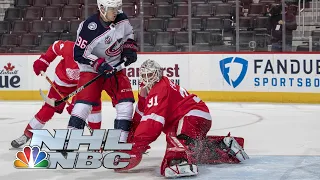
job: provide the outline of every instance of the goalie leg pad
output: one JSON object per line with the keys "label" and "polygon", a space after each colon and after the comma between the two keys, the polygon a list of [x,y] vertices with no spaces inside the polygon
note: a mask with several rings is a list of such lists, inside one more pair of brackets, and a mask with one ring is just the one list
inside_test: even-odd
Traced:
{"label": "goalie leg pad", "polygon": [[161,165],[161,174],[166,177],[176,177],[189,176],[196,175],[198,172],[197,168],[191,157],[192,152],[190,151],[185,143],[185,140],[178,139],[177,137],[173,136],[166,136],[167,143],[167,147],[166,152]]}
{"label": "goalie leg pad", "polygon": [[[243,145],[243,138],[235,137],[230,137],[230,135],[226,136],[213,136],[207,137],[207,139],[203,142],[201,143],[203,144],[201,150],[199,154],[200,154],[198,161],[201,164],[208,164],[227,163],[239,163],[247,159],[249,159],[248,155],[246,154],[242,147]],[[238,143],[236,139],[240,139],[240,141],[241,145]]]}

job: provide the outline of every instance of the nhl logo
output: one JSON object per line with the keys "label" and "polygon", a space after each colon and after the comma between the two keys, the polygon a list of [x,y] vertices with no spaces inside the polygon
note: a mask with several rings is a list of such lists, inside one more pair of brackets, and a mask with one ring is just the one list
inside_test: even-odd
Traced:
{"label": "nhl logo", "polygon": [[112,40],[113,39],[109,36],[108,35],[105,39],[105,44],[110,44]]}

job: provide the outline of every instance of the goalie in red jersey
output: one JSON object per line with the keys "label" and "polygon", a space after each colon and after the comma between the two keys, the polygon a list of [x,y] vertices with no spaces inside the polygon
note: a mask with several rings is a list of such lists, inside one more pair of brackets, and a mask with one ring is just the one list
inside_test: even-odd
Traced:
{"label": "goalie in red jersey", "polygon": [[122,169],[115,170],[119,172],[133,168],[139,164],[142,158],[142,154],[149,148],[149,144],[156,140],[163,131],[166,134],[167,146],[166,152],[161,165],[161,174],[166,177],[174,177],[193,176],[198,174],[198,164],[227,163],[238,163],[249,158],[242,148],[244,139],[227,136],[206,136],[212,125],[212,119],[208,108],[204,102],[194,94],[191,94],[180,86],[175,84],[161,74],[163,73],[159,64],[153,60],[147,60],[141,65],[140,72],[140,77],[142,85],[139,95],[139,99],[133,120],[133,124],[128,137],[128,142],[133,144],[132,150],[126,152],[131,155],[131,159],[119,159],[119,161],[129,161],[129,165]]}
{"label": "goalie in red jersey", "polygon": [[[60,93],[63,97],[71,93],[76,90],[79,78],[80,73],[79,68],[77,64],[73,58],[73,52],[74,42],[70,41],[66,41],[58,40],[52,45],[47,49],[46,53],[42,54],[39,59],[34,62],[33,67],[35,74],[37,75],[41,74],[41,71],[45,72],[49,66],[58,56],[62,56],[62,58],[55,69],[54,81],[53,83],[59,92],[59,94],[52,86],[48,93],[48,98],[61,99]],[[49,121],[53,117],[54,113],[62,113],[66,104],[67,103],[63,103],[56,107],[52,107],[46,103],[45,103],[35,116],[31,119],[24,131],[24,134],[20,137],[16,139],[11,142],[12,147],[17,148],[25,144],[32,136],[30,130],[35,129],[40,129],[44,127],[45,123]],[[101,101],[99,106],[94,106],[91,113],[87,119],[88,120],[88,124],[91,129],[100,129],[101,125]],[[67,112],[71,113],[73,107],[73,103],[75,100],[76,95],[72,100],[71,105],[67,107]]]}

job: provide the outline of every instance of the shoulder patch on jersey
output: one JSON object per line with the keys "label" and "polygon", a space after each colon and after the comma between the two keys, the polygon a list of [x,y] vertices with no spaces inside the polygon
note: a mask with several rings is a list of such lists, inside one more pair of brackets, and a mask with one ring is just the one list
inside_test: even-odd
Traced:
{"label": "shoulder patch on jersey", "polygon": [[96,30],[97,28],[97,24],[94,22],[90,22],[88,25],[88,29],[92,30]]}

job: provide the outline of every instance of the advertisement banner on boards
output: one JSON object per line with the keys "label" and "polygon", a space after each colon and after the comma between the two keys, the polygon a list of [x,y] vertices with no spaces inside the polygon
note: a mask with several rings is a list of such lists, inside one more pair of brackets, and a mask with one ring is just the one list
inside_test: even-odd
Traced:
{"label": "advertisement banner on boards", "polygon": [[[224,90],[233,91],[252,91],[275,92],[319,92],[320,80],[319,76],[320,72],[320,59],[318,55],[314,54],[235,54],[223,55],[223,59],[219,59],[213,69],[218,70],[218,71],[223,82],[222,86]],[[222,88],[218,86],[213,89],[220,89]]]}
{"label": "advertisement banner on boards", "polygon": [[2,56],[0,63],[0,91],[3,90],[24,90],[28,89],[28,60],[26,59],[21,58],[21,56]]}

